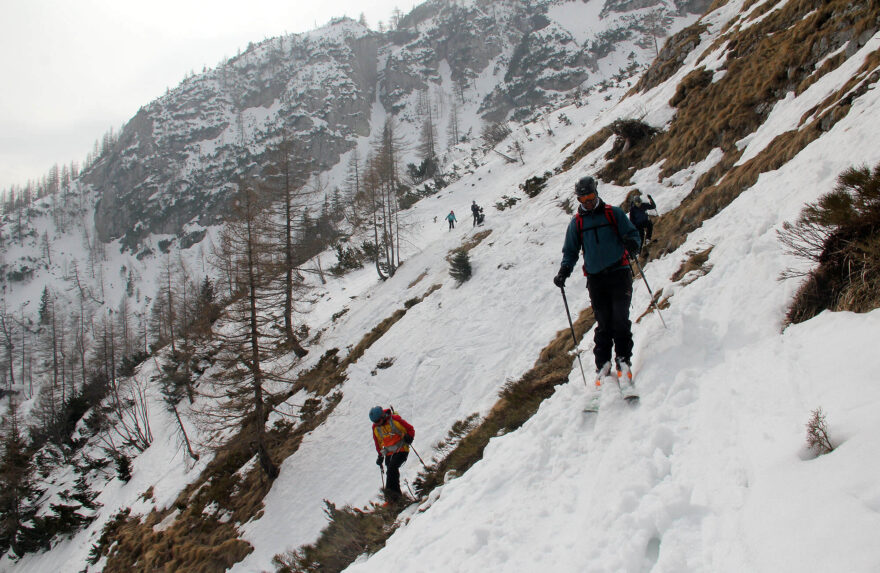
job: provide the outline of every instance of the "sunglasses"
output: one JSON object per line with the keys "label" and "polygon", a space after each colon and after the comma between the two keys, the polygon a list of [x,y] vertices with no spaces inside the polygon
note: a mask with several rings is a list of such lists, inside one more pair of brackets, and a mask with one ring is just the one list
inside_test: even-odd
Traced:
{"label": "sunglasses", "polygon": [[576,197],[578,201],[582,204],[585,204],[589,202],[594,202],[598,198],[596,193],[592,193],[590,194]]}

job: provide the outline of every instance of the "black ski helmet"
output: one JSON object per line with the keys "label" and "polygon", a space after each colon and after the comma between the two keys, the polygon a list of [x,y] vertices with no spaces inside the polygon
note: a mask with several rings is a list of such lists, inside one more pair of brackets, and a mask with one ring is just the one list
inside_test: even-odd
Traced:
{"label": "black ski helmet", "polygon": [[584,196],[593,193],[598,193],[597,184],[594,178],[590,176],[584,176],[577,181],[575,185],[575,192],[576,196]]}

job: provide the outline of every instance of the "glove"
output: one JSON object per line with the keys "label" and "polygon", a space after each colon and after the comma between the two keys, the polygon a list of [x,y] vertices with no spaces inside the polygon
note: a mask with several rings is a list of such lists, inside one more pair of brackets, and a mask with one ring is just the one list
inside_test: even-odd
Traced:
{"label": "glove", "polygon": [[408,445],[412,444],[414,437],[415,436],[408,435],[408,434],[404,436],[403,441]]}
{"label": "glove", "polygon": [[382,454],[378,454],[376,461],[376,465],[381,467],[382,466],[384,461],[384,457]]}
{"label": "glove", "polygon": [[625,247],[628,252],[633,255],[638,255],[640,251],[640,243],[633,239],[627,239],[623,242]]}
{"label": "glove", "polygon": [[559,271],[553,280],[554,285],[560,288],[563,288],[566,280],[571,274],[571,269],[566,267],[560,267]]}

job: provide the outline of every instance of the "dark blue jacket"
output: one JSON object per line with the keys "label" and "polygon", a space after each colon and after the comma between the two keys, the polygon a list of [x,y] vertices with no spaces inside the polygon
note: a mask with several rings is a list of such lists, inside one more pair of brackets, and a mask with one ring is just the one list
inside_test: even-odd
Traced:
{"label": "dark blue jacket", "polygon": [[638,206],[634,204],[631,205],[629,213],[629,217],[632,223],[637,227],[642,227],[646,226],[649,220],[647,211],[651,209],[656,209],[656,205],[652,198],[649,197],[649,203],[642,202],[642,204]]}
{"label": "dark blue jacket", "polygon": [[593,211],[587,213],[581,205],[578,209],[583,221],[582,237],[578,237],[576,216],[572,218],[567,230],[563,248],[563,258],[561,266],[571,272],[578,260],[579,254],[583,249],[585,258],[585,268],[588,275],[623,266],[624,246],[619,237],[640,245],[640,236],[637,230],[619,207],[611,206],[617,225],[617,232],[612,226],[605,214],[605,204],[601,199]]}

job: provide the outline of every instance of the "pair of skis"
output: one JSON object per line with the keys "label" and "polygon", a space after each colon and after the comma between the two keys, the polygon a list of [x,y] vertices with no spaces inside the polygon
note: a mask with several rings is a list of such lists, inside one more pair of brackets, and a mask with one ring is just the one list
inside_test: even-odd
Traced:
{"label": "pair of skis", "polygon": [[597,374],[595,385],[584,408],[584,412],[589,413],[597,413],[599,410],[602,387],[607,386],[613,386],[617,388],[621,396],[626,403],[634,408],[639,402],[639,396],[632,381],[631,372],[626,364],[616,372],[612,371],[611,363],[607,362]]}
{"label": "pair of skis", "polygon": [[[611,373],[611,364],[609,360],[600,370],[597,374],[595,387],[584,411],[589,412],[598,412],[601,386],[611,383],[615,383],[623,399],[632,406],[638,405],[639,398],[632,381],[632,375],[629,364],[623,362],[619,362],[615,378]],[[570,328],[575,351],[582,375],[586,385],[586,378],[578,349],[579,340],[576,335],[571,316],[564,287],[558,284],[561,292]]]}

